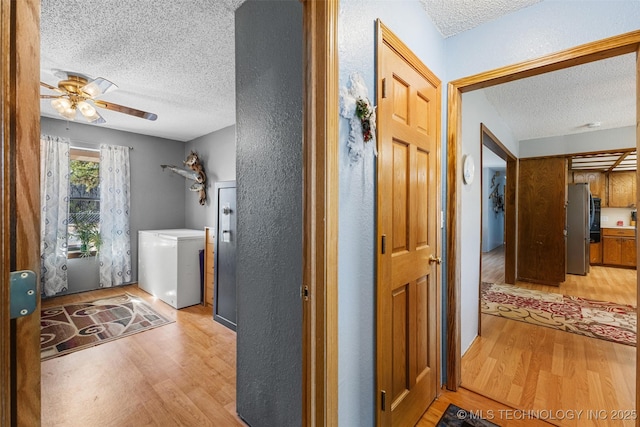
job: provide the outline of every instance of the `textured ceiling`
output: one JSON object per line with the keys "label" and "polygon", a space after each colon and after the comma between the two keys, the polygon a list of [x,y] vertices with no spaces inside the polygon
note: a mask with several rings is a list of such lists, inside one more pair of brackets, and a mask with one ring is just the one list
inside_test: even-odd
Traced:
{"label": "textured ceiling", "polygon": [[[41,80],[55,86],[58,80],[52,70],[59,69],[78,72],[94,77],[103,77],[117,84],[120,89],[106,94],[102,99],[157,114],[158,120],[153,122],[110,111],[99,110],[107,122],[102,126],[172,139],[186,141],[235,123],[234,11],[242,0],[42,0],[41,25]],[[42,100],[41,107],[43,116],[60,118],[48,101]]]}
{"label": "textured ceiling", "polygon": [[542,1],[543,0],[421,0],[427,13],[443,36],[446,38],[470,29],[507,14]]}
{"label": "textured ceiling", "polygon": [[[494,106],[504,121],[508,124],[517,140],[524,140],[556,136],[635,125],[636,121],[635,95],[636,91],[635,70],[635,54],[629,54],[495,86],[484,90],[487,98]],[[600,122],[602,126],[595,128],[588,128],[587,123]]]}
{"label": "textured ceiling", "polygon": [[[56,69],[73,71],[95,77],[103,77],[117,84],[120,88],[103,96],[103,100],[158,114],[158,119],[154,122],[100,109],[107,123],[100,126],[183,141],[188,141],[235,123],[234,10],[245,0],[42,0],[41,29],[41,80],[55,86],[59,79],[53,74]],[[520,140],[586,131],[583,125],[593,121],[602,121],[602,128],[632,125],[635,112],[633,58],[629,56],[583,66],[585,73],[572,69],[485,89],[487,96]],[[539,0],[421,0],[428,14],[445,37],[467,30],[503,15],[533,4]],[[41,103],[42,115],[62,119],[44,99]],[[42,93],[53,93],[43,88]]]}

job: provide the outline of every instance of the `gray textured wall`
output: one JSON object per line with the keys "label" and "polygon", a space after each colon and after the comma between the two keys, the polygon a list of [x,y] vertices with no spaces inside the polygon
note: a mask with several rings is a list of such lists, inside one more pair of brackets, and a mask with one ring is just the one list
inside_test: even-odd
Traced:
{"label": "gray textured wall", "polygon": [[301,426],[302,360],[302,311],[299,291],[302,280],[302,88],[302,6],[299,1],[259,1],[249,0],[236,11],[236,100],[238,244],[237,249],[237,287],[238,317],[237,340],[237,407],[239,415],[252,426]]}
{"label": "gray textured wall", "polygon": [[[185,179],[169,171],[162,171],[161,164],[179,164],[184,158],[184,143],[176,141],[73,122],[41,117],[41,133],[70,138],[72,146],[91,148],[98,148],[101,143],[134,147],[130,154],[131,176],[131,219],[132,279],[137,282],[137,240],[138,230],[153,229],[184,228],[185,224]],[[86,283],[81,284],[75,282],[84,278],[83,274],[76,275],[70,272],[69,292],[86,289]],[[87,272],[88,277],[92,277],[92,272]]]}
{"label": "gray textured wall", "polygon": [[[215,206],[214,193],[215,183],[219,181],[231,181],[236,179],[236,158],[235,125],[211,133],[185,143],[184,154],[185,159],[191,150],[196,150],[207,174],[207,200],[204,206],[198,205],[198,194],[187,190],[185,210],[185,228],[200,229],[206,226],[215,226]],[[187,189],[192,182],[185,184]]]}

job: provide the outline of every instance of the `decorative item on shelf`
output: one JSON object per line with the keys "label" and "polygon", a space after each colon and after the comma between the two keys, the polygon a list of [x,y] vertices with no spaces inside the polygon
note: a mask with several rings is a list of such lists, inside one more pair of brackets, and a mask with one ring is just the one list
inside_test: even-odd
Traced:
{"label": "decorative item on shelf", "polygon": [[168,169],[177,174],[191,180],[196,182],[189,187],[190,191],[199,192],[199,205],[205,205],[206,201],[206,174],[197,153],[192,150],[183,163],[183,164],[191,170],[187,170],[171,165],[160,165],[164,169]]}
{"label": "decorative item on shelf", "polygon": [[500,176],[500,172],[496,171],[491,180],[491,184],[490,186],[492,190],[488,198],[492,201],[494,211],[497,217],[500,212],[504,212],[505,209],[504,204],[504,194],[500,192],[500,183],[495,180]]}
{"label": "decorative item on shelf", "polygon": [[368,91],[366,85],[362,76],[357,72],[350,75],[348,88],[344,87],[340,89],[340,115],[349,120],[350,130],[347,146],[349,151],[349,156],[352,164],[358,163],[364,154],[365,146],[367,142],[372,141],[373,153],[377,156],[375,144],[376,130],[376,119],[375,108],[368,98]]}

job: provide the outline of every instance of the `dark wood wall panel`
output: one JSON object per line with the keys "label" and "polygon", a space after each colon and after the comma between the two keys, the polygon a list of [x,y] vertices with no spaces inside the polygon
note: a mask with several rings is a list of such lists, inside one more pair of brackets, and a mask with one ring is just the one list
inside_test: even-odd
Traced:
{"label": "dark wood wall panel", "polygon": [[564,234],[565,222],[566,179],[567,170],[566,160],[562,158],[546,158],[542,159],[520,159],[518,193],[519,198],[518,215],[518,273],[519,279],[533,282],[557,285],[565,280],[566,259],[565,250],[566,243]]}

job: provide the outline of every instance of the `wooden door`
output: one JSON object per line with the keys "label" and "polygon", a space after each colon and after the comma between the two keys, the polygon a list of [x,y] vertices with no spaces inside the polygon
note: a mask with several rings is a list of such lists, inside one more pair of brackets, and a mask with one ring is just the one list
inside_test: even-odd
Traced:
{"label": "wooden door", "polygon": [[439,192],[437,179],[439,132],[439,80],[414,57],[409,60],[410,51],[403,45],[380,24],[378,51],[378,157],[377,232],[379,243],[377,261],[378,274],[377,287],[377,384],[379,395],[377,407],[378,425],[389,426],[413,426],[437,395],[437,296],[436,263],[429,261],[437,256],[437,199]]}
{"label": "wooden door", "polygon": [[565,158],[544,158],[540,159],[520,159],[520,173],[518,185],[519,198],[518,217],[518,278],[522,280],[553,285],[557,285],[565,280],[566,260],[565,219],[566,181],[567,171]]}
{"label": "wooden door", "polygon": [[0,426],[40,426],[40,351],[39,300],[35,313],[10,321],[9,308],[9,271],[31,270],[39,273],[39,136],[40,132],[39,117],[39,30],[40,0],[0,0],[0,55],[2,59],[0,73],[0,112],[2,143],[0,150],[0,159],[2,163],[0,208],[2,260],[0,266],[2,284],[0,294],[0,376],[2,393],[0,399]]}

